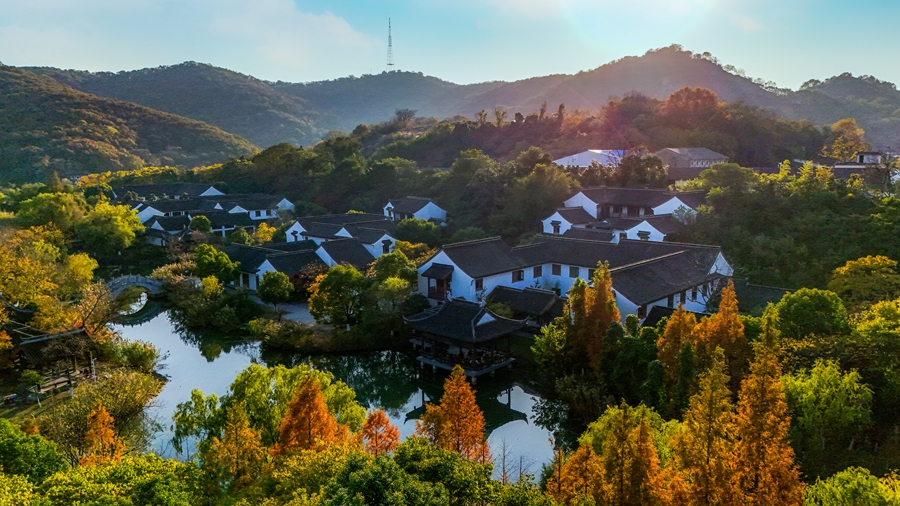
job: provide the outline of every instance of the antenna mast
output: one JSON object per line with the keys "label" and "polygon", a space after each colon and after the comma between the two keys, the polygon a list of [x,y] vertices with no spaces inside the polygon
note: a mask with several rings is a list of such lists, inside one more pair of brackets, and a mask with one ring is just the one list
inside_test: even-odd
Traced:
{"label": "antenna mast", "polygon": [[387,71],[393,71],[394,63],[392,45],[391,26],[390,17],[389,20],[389,35],[388,39],[387,60]]}

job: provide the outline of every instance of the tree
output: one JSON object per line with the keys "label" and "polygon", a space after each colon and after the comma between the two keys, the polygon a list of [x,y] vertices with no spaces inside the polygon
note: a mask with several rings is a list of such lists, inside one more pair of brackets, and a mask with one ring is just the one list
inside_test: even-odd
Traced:
{"label": "tree", "polygon": [[209,276],[215,276],[221,283],[226,284],[232,282],[237,276],[239,272],[239,263],[231,261],[227,253],[217,250],[214,246],[207,244],[201,244],[194,250],[192,258],[195,264],[195,275],[201,278]]}
{"label": "tree", "polygon": [[828,289],[837,295],[851,313],[857,313],[866,309],[877,302],[896,299],[900,294],[900,274],[897,270],[897,262],[883,255],[862,257],[856,260],[851,260],[842,266],[835,269],[832,278],[828,284]]}
{"label": "tree", "polygon": [[65,193],[41,193],[21,203],[15,217],[24,226],[35,226],[52,224],[57,228],[67,234],[72,232],[77,224],[83,219],[88,209],[88,205],[80,195]]}
{"label": "tree", "polygon": [[717,312],[711,316],[702,319],[694,329],[696,347],[704,350],[706,360],[711,357],[717,347],[721,348],[724,352],[732,382],[736,384],[743,377],[749,357],[750,351],[744,331],[744,326],[738,312],[738,303],[733,284],[730,279],[721,292],[721,298]]}
{"label": "tree", "polygon": [[86,251],[95,255],[108,255],[129,247],[139,234],[143,232],[144,227],[137,215],[135,210],[125,205],[113,205],[105,201],[100,201],[85,215],[84,219],[76,224],[76,237]]}
{"label": "tree", "polygon": [[396,231],[398,240],[414,243],[424,243],[433,248],[440,246],[441,242],[440,235],[440,229],[432,222],[417,218],[408,218],[398,222]]}
{"label": "tree", "polygon": [[451,504],[446,489],[439,484],[428,483],[405,471],[392,459],[386,456],[382,456],[373,460],[363,455],[353,454],[344,467],[323,492],[321,504],[325,506],[342,506],[352,504],[378,506],[408,505],[413,506],[441,506]]}
{"label": "tree", "polygon": [[570,355],[575,363],[586,360],[595,374],[599,374],[609,350],[605,343],[607,332],[612,324],[621,320],[612,290],[612,281],[607,262],[599,262],[593,274],[593,287],[578,279],[570,291],[569,311],[572,316],[570,332],[567,340]]}
{"label": "tree", "polygon": [[396,109],[394,121],[404,126],[406,126],[410,120],[415,119],[417,111],[413,109],[403,108],[405,109]]}
{"label": "tree", "polygon": [[504,122],[507,117],[507,111],[502,108],[502,107],[498,106],[494,108],[493,113],[495,118],[496,126],[499,128],[503,126]]}
{"label": "tree", "polygon": [[259,476],[266,461],[266,450],[262,445],[259,431],[252,429],[246,412],[241,405],[231,405],[226,410],[226,420],[223,435],[221,440],[217,437],[213,437],[211,446],[203,456],[203,468],[208,469],[214,469],[219,473],[225,476],[224,486],[233,491],[244,487],[250,484]]}
{"label": "tree", "polygon": [[836,160],[840,162],[852,161],[860,151],[865,151],[869,149],[869,144],[863,140],[865,131],[857,125],[856,121],[852,118],[844,118],[831,125],[831,133],[833,138],[830,143],[823,148],[822,155]]}
{"label": "tree", "polygon": [[272,242],[273,237],[277,229],[264,222],[259,224],[256,231],[251,238],[253,243],[258,245],[267,243]]}
{"label": "tree", "polygon": [[392,452],[399,444],[400,438],[399,430],[390,421],[382,408],[371,412],[368,416],[363,426],[362,433],[365,450],[369,453],[376,457]]}
{"label": "tree", "polygon": [[319,383],[313,376],[306,376],[299,383],[290,402],[279,426],[279,442],[272,448],[272,454],[278,456],[292,451],[303,450],[311,450],[320,451],[345,437],[347,426],[340,426],[335,418],[328,409]]}
{"label": "tree", "polygon": [[488,117],[488,113],[484,110],[482,110],[477,113],[476,114],[476,119],[478,127],[482,127],[487,123]]}
{"label": "tree", "polygon": [[612,180],[607,183],[615,186],[630,187],[657,188],[665,188],[668,184],[668,171],[659,156],[648,154],[642,155],[629,151],[621,160],[612,173]]}
{"label": "tree", "polygon": [[756,359],[750,364],[750,374],[743,380],[738,398],[738,409],[735,423],[737,438],[734,448],[734,461],[737,465],[733,480],[736,499],[744,504],[778,506],[800,505],[803,500],[804,488],[794,461],[794,450],[789,446],[788,435],[790,420],[781,377],[781,367],[773,351],[765,346],[758,350]]}
{"label": "tree", "polygon": [[898,498],[895,491],[891,489],[892,481],[896,481],[896,478],[885,478],[879,479],[866,469],[855,467],[851,467],[836,474],[825,480],[818,479],[806,489],[805,506],[831,506],[835,505],[858,506],[888,506],[896,503]]}
{"label": "tree", "polygon": [[487,237],[486,231],[478,227],[467,227],[455,231],[447,242],[451,244],[455,243],[481,239]]}
{"label": "tree", "polygon": [[418,282],[418,275],[416,265],[408,259],[402,250],[395,250],[393,252],[379,256],[372,265],[366,275],[373,278],[378,282],[382,282],[389,278],[394,277],[399,278],[410,284]]}
{"label": "tree", "polygon": [[80,465],[84,466],[97,465],[105,462],[116,461],[121,458],[123,447],[122,443],[116,435],[114,430],[113,419],[103,405],[98,403],[96,408],[88,417],[88,428],[85,438],[87,450],[79,460]]}
{"label": "tree", "polygon": [[785,338],[799,340],[811,336],[824,337],[845,334],[849,329],[847,312],[840,298],[833,292],[812,288],[804,288],[792,293],[788,293],[775,306],[778,322],[778,327],[781,333]]}
{"label": "tree", "polygon": [[226,240],[231,243],[249,245],[252,243],[252,239],[249,233],[243,228],[236,228],[226,236]]}
{"label": "tree", "polygon": [[294,286],[287,275],[281,272],[275,271],[270,271],[264,273],[262,278],[257,288],[257,294],[263,302],[272,304],[277,313],[277,303],[284,303],[289,301],[294,290]]}
{"label": "tree", "polygon": [[792,422],[790,432],[792,444],[799,454],[804,455],[803,461],[811,466],[823,463],[822,453],[828,450],[844,452],[852,449],[852,444],[872,423],[871,416],[872,390],[860,381],[860,375],[855,371],[842,373],[837,363],[818,360],[812,369],[786,375],[782,379]]}
{"label": "tree", "polygon": [[56,444],[36,434],[27,434],[5,419],[0,419],[0,474],[15,475],[22,475],[31,482],[38,484],[51,475],[66,468],[66,464],[62,456],[58,451]]}
{"label": "tree", "polygon": [[474,393],[468,383],[463,368],[457,364],[444,384],[444,392],[439,405],[426,404],[426,413],[416,423],[416,432],[428,439],[430,443],[444,449],[452,450],[467,459],[484,463],[490,461],[490,452],[484,431],[484,415],[476,403]]}
{"label": "tree", "polygon": [[346,265],[337,265],[332,267],[324,274],[319,276],[314,284],[310,287],[309,310],[313,317],[320,323],[336,325],[349,325],[356,322],[362,301],[362,295],[367,287],[366,280],[362,274],[352,266]]}
{"label": "tree", "polygon": [[695,313],[686,311],[680,303],[677,309],[668,320],[662,335],[657,340],[658,358],[665,371],[667,381],[674,382],[678,368],[678,356],[684,342],[693,343],[693,331],[697,324]]}
{"label": "tree", "polygon": [[189,224],[189,228],[194,231],[208,234],[212,232],[211,223],[209,218],[203,215],[197,215],[192,218]]}
{"label": "tree", "polygon": [[673,458],[670,468],[673,478],[669,486],[670,495],[669,499],[672,504],[705,506],[730,503],[733,495],[732,480],[736,464],[732,454],[735,435],[734,412],[726,373],[724,356],[718,352],[712,365],[700,378],[699,392],[690,398],[690,406],[685,413],[682,428],[673,436],[672,443]]}

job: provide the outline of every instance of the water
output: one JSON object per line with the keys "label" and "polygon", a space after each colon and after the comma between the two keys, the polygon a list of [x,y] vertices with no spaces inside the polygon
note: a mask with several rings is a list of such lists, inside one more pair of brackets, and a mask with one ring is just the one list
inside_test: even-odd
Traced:
{"label": "water", "polygon": [[[180,331],[170,320],[166,311],[145,322],[134,326],[114,326],[128,340],[140,340],[154,344],[164,356],[165,367],[161,372],[170,379],[155,401],[150,413],[165,427],[154,439],[154,451],[165,457],[174,458],[176,454],[170,443],[172,416],[178,404],[189,400],[192,389],[200,389],[206,394],[224,395],[237,373],[252,363],[295,365],[299,363],[310,363],[317,369],[328,371],[357,391],[357,401],[369,408],[383,408],[405,438],[415,432],[415,419],[422,413],[424,402],[438,402],[447,372],[421,368],[412,355],[400,352],[390,351],[338,356],[310,356],[304,357],[261,352],[258,344],[225,339],[212,339]],[[520,471],[538,475],[541,465],[552,460],[552,449],[549,441],[550,433],[534,423],[533,407],[537,399],[515,382],[515,371],[492,378],[482,378],[475,387],[477,400],[484,413],[495,465],[495,475],[499,475],[504,444],[506,448],[507,474],[515,478]]]}

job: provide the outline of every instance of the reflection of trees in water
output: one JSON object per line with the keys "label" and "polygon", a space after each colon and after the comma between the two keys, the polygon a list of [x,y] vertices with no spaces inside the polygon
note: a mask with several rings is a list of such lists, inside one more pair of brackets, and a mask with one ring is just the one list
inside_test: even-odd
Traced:
{"label": "reflection of trees in water", "polygon": [[348,384],[356,393],[358,402],[370,408],[382,407],[391,417],[397,418],[402,414],[401,409],[419,389],[417,378],[417,362],[407,354],[395,351],[385,351],[345,356],[330,355],[308,356],[281,354],[264,350],[261,358],[269,365],[281,365],[292,366],[302,363],[311,364],[314,368],[332,373],[336,378]]}
{"label": "reflection of trees in water", "polygon": [[170,310],[168,316],[175,332],[183,342],[197,348],[207,361],[212,362],[223,353],[237,352],[248,356],[255,361],[258,359],[258,347],[255,343],[247,341],[243,335],[233,334],[212,330],[201,330],[189,327],[183,322],[183,317],[178,311]]}

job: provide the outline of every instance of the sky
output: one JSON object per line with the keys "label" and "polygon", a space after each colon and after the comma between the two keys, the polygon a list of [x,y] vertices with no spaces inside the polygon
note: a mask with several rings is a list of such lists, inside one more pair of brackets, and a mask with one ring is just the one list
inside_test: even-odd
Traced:
{"label": "sky", "polygon": [[722,62],[744,70],[749,77],[760,78],[794,90],[809,79],[823,79],[846,72],[900,83],[900,64],[896,63],[900,40],[895,34],[900,16],[899,0],[340,0],[0,0],[0,63],[17,66],[45,66],[95,71],[120,71],[198,61],[272,81],[307,82],[385,71],[389,17],[392,25],[394,69],[423,73],[461,84],[497,80],[509,81],[545,75],[590,70],[620,57],[644,54],[647,50],[677,44],[697,53],[709,52]]}

